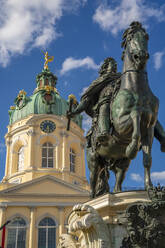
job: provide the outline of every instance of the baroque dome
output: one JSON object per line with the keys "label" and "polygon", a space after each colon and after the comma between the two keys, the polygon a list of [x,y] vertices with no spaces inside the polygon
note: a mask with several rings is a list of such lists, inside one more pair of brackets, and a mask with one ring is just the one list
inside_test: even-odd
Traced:
{"label": "baroque dome", "polygon": [[[48,67],[47,69],[43,69],[42,72],[37,75],[36,80],[37,86],[35,90],[34,91],[32,96],[27,96],[26,92],[23,90],[19,91],[19,92],[14,102],[15,105],[10,107],[9,114],[10,120],[10,124],[12,124],[19,120],[23,119],[32,114],[53,114],[58,116],[65,115],[69,107],[69,105],[68,101],[67,101],[61,97],[56,88],[57,78],[52,72],[51,73]],[[73,120],[81,129],[82,125],[82,116],[78,115]]]}

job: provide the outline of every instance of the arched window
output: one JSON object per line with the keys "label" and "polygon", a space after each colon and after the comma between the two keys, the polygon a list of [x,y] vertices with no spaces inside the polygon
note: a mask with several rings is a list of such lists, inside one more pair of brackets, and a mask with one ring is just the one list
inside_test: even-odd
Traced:
{"label": "arched window", "polygon": [[42,147],[42,167],[45,168],[53,168],[53,151],[54,149],[52,144],[48,142],[47,142],[43,144]]}
{"label": "arched window", "polygon": [[70,150],[70,172],[75,172],[75,162],[76,156],[75,152],[71,147]]}
{"label": "arched window", "polygon": [[46,217],[39,222],[38,231],[38,248],[55,248],[56,246],[56,225],[55,221],[51,218],[50,217]]}
{"label": "arched window", "polygon": [[24,146],[22,146],[18,151],[18,171],[22,171],[24,168]]}
{"label": "arched window", "polygon": [[7,226],[8,230],[7,241],[7,248],[25,248],[26,246],[26,223],[23,219],[19,217],[14,220]]}

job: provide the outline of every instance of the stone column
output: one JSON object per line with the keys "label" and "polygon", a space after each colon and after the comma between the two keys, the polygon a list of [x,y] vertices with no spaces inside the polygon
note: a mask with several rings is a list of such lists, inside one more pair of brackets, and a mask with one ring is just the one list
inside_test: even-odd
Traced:
{"label": "stone column", "polygon": [[55,162],[54,160],[55,164],[55,169],[57,169],[58,170],[60,165],[59,160],[59,145],[55,145],[54,148],[55,157],[54,155],[55,159],[54,157]]}
{"label": "stone column", "polygon": [[64,131],[60,133],[60,134],[62,138],[62,169],[63,171],[67,170],[66,165],[66,159],[67,155],[66,157],[67,151],[67,140],[68,134]]}
{"label": "stone column", "polygon": [[27,134],[29,137],[28,141],[29,147],[28,146],[29,152],[28,167],[32,167],[33,169],[34,165],[34,138],[35,134],[34,127],[30,127],[30,128],[27,133]]}
{"label": "stone column", "polygon": [[[5,223],[6,219],[6,207],[0,207],[0,227]],[[1,230],[0,241],[0,245],[2,241],[2,232]]]}
{"label": "stone column", "polygon": [[9,172],[10,160],[10,148],[11,150],[10,146],[12,143],[9,139],[8,137],[6,140],[7,151],[6,149],[6,164],[5,173],[5,177],[9,176]]}
{"label": "stone column", "polygon": [[27,247],[31,248],[34,248],[35,246],[35,217],[36,207],[30,207],[30,221],[29,236],[29,246]]}
{"label": "stone column", "polygon": [[64,232],[64,207],[59,207],[59,236],[63,234]]}

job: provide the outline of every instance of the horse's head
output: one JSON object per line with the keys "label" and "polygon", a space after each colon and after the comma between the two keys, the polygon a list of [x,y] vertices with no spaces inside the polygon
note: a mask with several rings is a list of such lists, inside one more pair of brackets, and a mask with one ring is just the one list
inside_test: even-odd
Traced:
{"label": "horse's head", "polygon": [[142,69],[144,68],[149,57],[148,48],[148,41],[149,37],[144,28],[143,29],[141,23],[137,22],[133,22],[129,25],[131,26],[124,32],[123,37],[122,47],[125,49],[123,53],[122,59],[124,59],[127,53],[129,59],[132,61],[135,67],[135,69]]}

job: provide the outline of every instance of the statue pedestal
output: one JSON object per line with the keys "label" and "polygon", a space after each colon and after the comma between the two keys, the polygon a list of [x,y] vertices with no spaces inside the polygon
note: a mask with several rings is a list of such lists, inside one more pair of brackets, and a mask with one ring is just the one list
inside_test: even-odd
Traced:
{"label": "statue pedestal", "polygon": [[[144,191],[133,191],[114,194],[107,194],[82,204],[75,205],[68,219],[68,234],[62,235],[59,244],[59,248],[122,248],[131,247],[146,248],[150,247],[155,248],[165,248],[165,187],[157,186],[159,187],[153,187],[148,189],[148,192]],[[68,244],[73,244],[69,246]]]}
{"label": "statue pedestal", "polygon": [[127,221],[125,214],[126,208],[131,205],[138,202],[150,202],[150,200],[146,191],[128,191],[130,192],[125,192],[113,194],[110,193],[94,199],[84,203],[92,207],[97,211],[104,221],[108,226],[110,237],[111,243],[111,247],[116,248],[120,248],[120,247],[123,237],[125,237],[127,233],[126,229]]}
{"label": "statue pedestal", "polygon": [[102,196],[89,201],[84,204],[86,204],[94,208],[100,215],[107,224],[120,224],[120,219],[122,215],[125,211],[128,206],[135,203],[136,202],[150,202],[150,200],[146,191],[131,191],[127,192],[123,192],[114,194],[112,193],[106,194]]}

